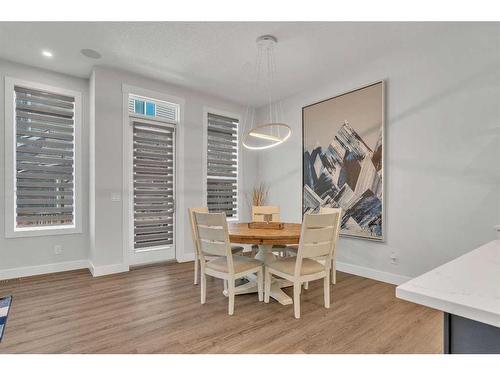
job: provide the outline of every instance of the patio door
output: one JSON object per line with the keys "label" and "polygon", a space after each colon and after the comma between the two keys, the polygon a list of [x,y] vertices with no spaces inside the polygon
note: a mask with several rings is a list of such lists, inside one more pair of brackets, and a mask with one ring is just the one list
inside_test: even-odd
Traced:
{"label": "patio door", "polygon": [[134,265],[158,262],[175,259],[175,124],[166,123],[139,118],[131,118],[132,144],[131,180],[129,208],[131,207],[129,228],[130,264]]}

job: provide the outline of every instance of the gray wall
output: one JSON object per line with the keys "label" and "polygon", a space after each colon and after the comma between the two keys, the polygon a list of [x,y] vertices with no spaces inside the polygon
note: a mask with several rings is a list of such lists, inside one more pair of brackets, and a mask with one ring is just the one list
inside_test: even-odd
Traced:
{"label": "gray wall", "polygon": [[[199,206],[203,203],[202,159],[203,155],[202,134],[203,106],[244,115],[246,107],[218,98],[142,77],[123,71],[102,67],[96,67],[89,80],[75,78],[27,66],[0,60],[1,87],[0,92],[0,154],[3,158],[0,167],[0,277],[3,270],[42,266],[34,272],[45,272],[49,270],[59,270],[59,265],[65,262],[82,261],[73,263],[74,267],[81,267],[89,258],[95,266],[104,266],[105,271],[117,271],[112,266],[121,265],[123,261],[122,202],[113,202],[110,198],[111,192],[122,192],[123,155],[122,142],[123,115],[122,110],[122,83],[179,97],[185,99],[184,116],[184,143],[176,146],[184,148],[184,191],[177,191],[178,197],[184,200],[184,207]],[[83,187],[83,233],[79,234],[7,239],[4,235],[4,97],[4,75],[80,91],[83,95],[82,169]],[[254,154],[242,152],[243,193],[247,193],[255,183],[257,159]],[[183,234],[177,241],[178,258],[188,259],[194,255],[187,215],[182,213]],[[240,206],[241,217],[244,221],[249,219],[248,205],[243,201]],[[59,255],[54,254],[54,245],[63,245],[63,253]],[[3,275],[9,276],[17,273],[10,271]],[[56,264],[51,269],[43,266]]]}
{"label": "gray wall", "polygon": [[[1,157],[0,170],[0,271],[8,269],[82,260],[86,260],[88,256],[88,243],[89,217],[87,209],[88,203],[88,173],[89,169],[88,154],[88,110],[89,106],[88,81],[19,64],[0,60],[0,153]],[[5,130],[5,91],[4,80],[5,76],[23,79],[78,91],[82,93],[82,159],[83,196],[82,205],[84,209],[82,218],[83,222],[83,233],[57,236],[48,236],[21,238],[5,238],[5,206],[4,191],[5,167],[4,162]],[[54,254],[54,245],[62,245],[64,251],[58,255]]]}
{"label": "gray wall", "polygon": [[[179,97],[185,99],[184,114],[184,143],[176,146],[184,149],[184,184],[184,191],[177,190],[177,199],[183,199],[185,211],[179,215],[182,220],[176,224],[183,227],[183,235],[176,240],[177,257],[186,259],[195,254],[193,246],[186,208],[203,205],[203,187],[202,168],[203,148],[202,141],[203,107],[206,106],[228,112],[244,114],[246,108],[225,100],[114,69],[103,67],[95,67],[90,84],[93,89],[95,97],[95,108],[91,109],[92,117],[91,124],[95,124],[95,143],[91,145],[91,158],[95,158],[95,166],[91,167],[91,185],[95,185],[95,199],[91,196],[91,210],[95,210],[95,224],[91,230],[92,255],[91,260],[95,266],[122,264],[122,240],[123,236],[122,219],[122,202],[113,202],[110,198],[111,192],[121,192],[123,167],[122,162],[123,123],[122,116],[122,83]],[[243,152],[243,189],[246,191],[254,185],[256,159]],[[248,218],[248,211],[245,203],[241,201],[242,219]]]}
{"label": "gray wall", "polygon": [[[285,121],[293,127],[292,139],[280,146],[260,153],[258,167],[262,179],[270,185],[270,203],[281,205],[283,220],[296,221],[301,220],[301,170],[302,166],[301,123],[301,107],[381,79],[386,79],[386,136],[385,193],[387,241],[383,243],[344,238],[340,240],[338,261],[399,275],[414,276],[456,257],[495,237],[493,226],[500,223],[500,73],[499,24],[462,24],[421,44],[412,44],[406,49],[368,61],[360,61],[358,66],[348,67],[342,72],[332,71],[325,81],[330,83],[309,90],[284,100]],[[397,255],[397,264],[390,264],[391,251]]]}

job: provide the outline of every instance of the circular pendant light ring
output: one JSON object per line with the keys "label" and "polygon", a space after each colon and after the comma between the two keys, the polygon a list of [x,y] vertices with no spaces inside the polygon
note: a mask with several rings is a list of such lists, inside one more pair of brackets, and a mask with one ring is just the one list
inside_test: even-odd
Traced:
{"label": "circular pendant light ring", "polygon": [[243,137],[242,143],[245,148],[252,150],[259,150],[268,149],[279,145],[285,142],[291,135],[291,127],[283,123],[269,123],[257,126],[253,128],[247,133]]}

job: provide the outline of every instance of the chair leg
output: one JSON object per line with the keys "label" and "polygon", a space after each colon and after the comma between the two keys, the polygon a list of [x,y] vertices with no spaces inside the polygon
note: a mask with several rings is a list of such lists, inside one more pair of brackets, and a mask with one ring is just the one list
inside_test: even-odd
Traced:
{"label": "chair leg", "polygon": [[307,280],[304,284],[304,290],[308,290],[309,286],[309,282]]}
{"label": "chair leg", "polygon": [[264,297],[264,277],[262,267],[257,273],[257,281],[258,295],[258,299],[259,301],[263,301]]}
{"label": "chair leg", "polygon": [[231,279],[228,280],[228,294],[229,298],[228,313],[229,315],[233,315],[234,311],[235,290],[235,280],[231,278]]}
{"label": "chair leg", "polygon": [[324,278],[324,304],[325,308],[330,308],[330,282],[329,278],[330,276],[330,272],[327,272]]}
{"label": "chair leg", "polygon": [[204,272],[201,272],[200,276],[201,280],[201,304],[205,304],[206,300],[206,276]]}
{"label": "chair leg", "polygon": [[294,282],[294,289],[293,287],[294,295],[293,303],[294,305],[294,315],[296,319],[299,319],[300,317],[300,293],[301,283],[299,282]]}
{"label": "chair leg", "polygon": [[198,279],[199,265],[199,261],[197,255],[195,255],[194,268],[194,285],[197,285],[198,283]]}
{"label": "chair leg", "polygon": [[332,259],[331,277],[331,282],[332,284],[336,284],[336,260]]}
{"label": "chair leg", "polygon": [[224,291],[226,291],[227,293],[228,289],[228,282],[225,278],[223,281],[224,285]]}
{"label": "chair leg", "polygon": [[264,288],[265,286],[264,301],[265,303],[269,303],[270,298],[271,284],[272,280],[271,279],[271,273],[265,269],[265,277]]}

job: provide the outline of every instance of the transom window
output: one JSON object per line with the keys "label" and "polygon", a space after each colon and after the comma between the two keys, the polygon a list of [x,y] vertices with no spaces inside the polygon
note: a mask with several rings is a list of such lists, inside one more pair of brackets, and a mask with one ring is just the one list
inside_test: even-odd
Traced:
{"label": "transom window", "polygon": [[179,106],[176,104],[135,95],[129,95],[129,101],[128,105],[130,113],[141,116],[154,119],[155,118],[160,121],[174,122],[178,122],[179,118]]}

